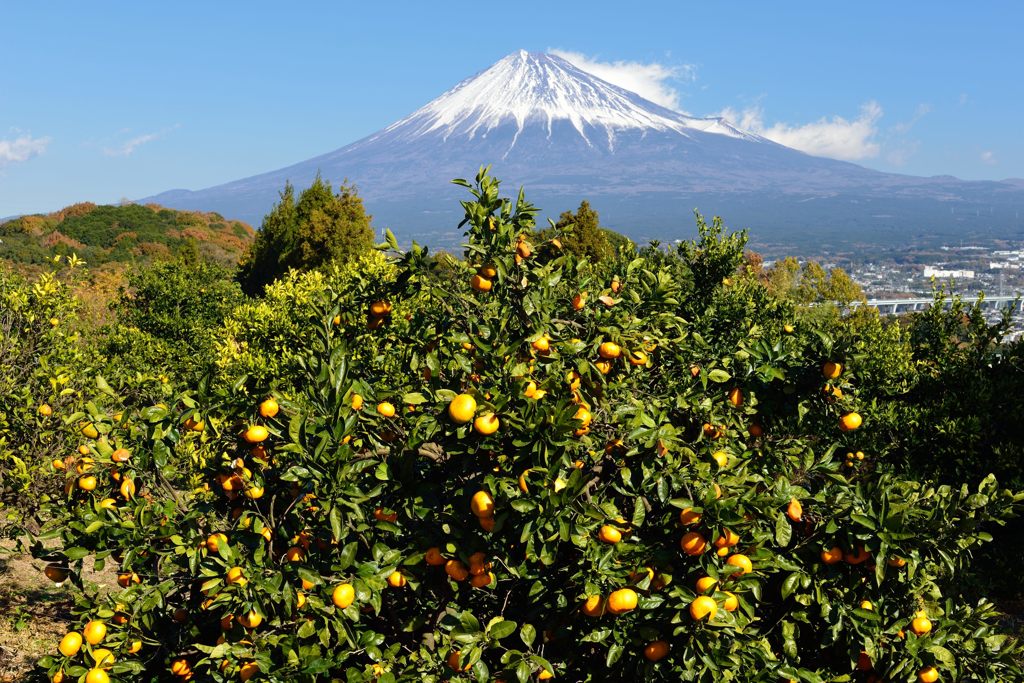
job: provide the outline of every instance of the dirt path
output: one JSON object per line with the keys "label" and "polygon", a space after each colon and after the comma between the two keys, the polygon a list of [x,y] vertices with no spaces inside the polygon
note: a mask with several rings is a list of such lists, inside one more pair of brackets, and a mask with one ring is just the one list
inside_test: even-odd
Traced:
{"label": "dirt path", "polygon": [[[36,660],[48,652],[55,652],[56,645],[68,628],[72,603],[71,594],[67,588],[57,587],[43,575],[45,564],[28,555],[15,552],[13,543],[0,540],[0,683],[8,683],[35,680],[32,676]],[[115,575],[111,570],[98,573],[86,570],[84,579],[93,583],[112,587],[116,585]]]}

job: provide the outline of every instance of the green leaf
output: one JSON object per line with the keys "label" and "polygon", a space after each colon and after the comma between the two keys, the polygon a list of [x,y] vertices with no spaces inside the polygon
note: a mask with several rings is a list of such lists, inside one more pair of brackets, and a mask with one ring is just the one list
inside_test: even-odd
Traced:
{"label": "green leaf", "polygon": [[527,648],[531,648],[536,636],[536,628],[527,622],[520,627],[520,638]]}
{"label": "green leaf", "polygon": [[719,368],[715,368],[708,373],[708,379],[717,383],[723,383],[728,381],[732,378],[729,372]]}

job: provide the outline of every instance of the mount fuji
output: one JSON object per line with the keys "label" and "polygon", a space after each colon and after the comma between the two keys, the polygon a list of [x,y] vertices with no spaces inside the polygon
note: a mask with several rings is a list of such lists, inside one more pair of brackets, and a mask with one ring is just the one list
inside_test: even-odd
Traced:
{"label": "mount fuji", "polygon": [[855,247],[857,243],[897,245],[908,241],[1024,237],[1024,182],[964,181],[948,176],[925,178],[879,172],[850,163],[812,156],[738,129],[721,118],[696,118],[668,109],[591,75],[558,56],[519,51],[461,83],[403,119],[366,138],[292,166],[197,191],[173,190],[143,200],[175,208],[211,211],[258,224],[288,180],[300,190],[318,174],[336,183],[346,178],[357,185],[378,227],[392,227],[401,238],[442,246],[458,244],[463,190],[449,183],[453,177],[472,177],[480,165],[490,164],[510,195],[522,184],[529,198],[553,217],[587,199],[601,213],[602,223],[639,241],[680,239],[693,233],[692,209],[722,216],[731,227],[751,227],[754,244],[769,250],[811,246]]}

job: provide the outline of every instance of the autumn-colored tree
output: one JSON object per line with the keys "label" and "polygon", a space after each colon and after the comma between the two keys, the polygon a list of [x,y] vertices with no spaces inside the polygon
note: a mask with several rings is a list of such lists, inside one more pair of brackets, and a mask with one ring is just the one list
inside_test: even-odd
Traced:
{"label": "autumn-colored tree", "polygon": [[345,262],[366,252],[373,244],[372,217],[367,214],[355,187],[343,183],[336,195],[330,184],[318,175],[311,186],[301,192],[296,202],[293,186],[289,182],[280,195],[280,200],[264,219],[261,229],[240,269],[239,280],[247,293],[258,294],[270,283],[291,269],[308,270],[336,261]]}

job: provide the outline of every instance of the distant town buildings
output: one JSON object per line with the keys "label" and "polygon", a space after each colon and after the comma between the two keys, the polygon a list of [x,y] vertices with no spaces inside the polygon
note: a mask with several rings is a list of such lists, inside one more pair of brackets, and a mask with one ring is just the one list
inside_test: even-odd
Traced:
{"label": "distant town buildings", "polygon": [[930,266],[924,266],[924,277],[929,278],[933,277],[943,279],[947,278],[960,279],[975,279],[975,271],[963,269],[955,270],[940,269]]}

